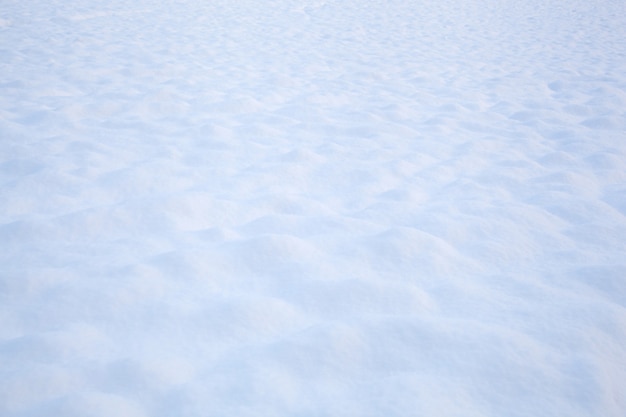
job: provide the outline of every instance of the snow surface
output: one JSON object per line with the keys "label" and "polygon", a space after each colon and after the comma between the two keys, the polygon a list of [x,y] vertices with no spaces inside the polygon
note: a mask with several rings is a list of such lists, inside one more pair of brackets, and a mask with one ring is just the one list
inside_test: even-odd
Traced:
{"label": "snow surface", "polygon": [[0,413],[3,417],[276,416],[555,416],[626,416],[626,4],[623,0],[265,0],[62,0],[3,0],[0,11]]}

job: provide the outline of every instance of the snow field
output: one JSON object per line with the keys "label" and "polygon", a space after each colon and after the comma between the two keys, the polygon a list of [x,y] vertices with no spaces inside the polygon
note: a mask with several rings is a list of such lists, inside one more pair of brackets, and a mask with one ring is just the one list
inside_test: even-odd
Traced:
{"label": "snow field", "polygon": [[0,414],[4,416],[401,416],[622,416],[626,408],[626,238],[626,54],[623,4],[614,0],[497,2],[309,0],[219,1],[55,2],[24,2],[5,1],[0,17]]}

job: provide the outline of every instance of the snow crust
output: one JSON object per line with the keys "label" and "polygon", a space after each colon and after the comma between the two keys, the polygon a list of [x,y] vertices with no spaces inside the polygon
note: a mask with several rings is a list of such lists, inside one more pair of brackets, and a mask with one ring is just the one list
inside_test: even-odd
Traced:
{"label": "snow crust", "polygon": [[518,1],[388,0],[151,0],[94,2],[85,0],[3,0],[0,12],[0,415],[8,417],[273,416],[569,416],[626,416],[626,11],[623,0]]}

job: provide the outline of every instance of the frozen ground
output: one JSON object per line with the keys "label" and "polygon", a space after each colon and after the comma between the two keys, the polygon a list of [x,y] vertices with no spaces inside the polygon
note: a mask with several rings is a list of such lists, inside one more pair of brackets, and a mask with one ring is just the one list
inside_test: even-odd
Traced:
{"label": "frozen ground", "polygon": [[622,0],[385,0],[110,0],[2,0],[0,10],[0,414],[4,417],[206,417],[229,416],[624,417],[626,409],[626,7]]}

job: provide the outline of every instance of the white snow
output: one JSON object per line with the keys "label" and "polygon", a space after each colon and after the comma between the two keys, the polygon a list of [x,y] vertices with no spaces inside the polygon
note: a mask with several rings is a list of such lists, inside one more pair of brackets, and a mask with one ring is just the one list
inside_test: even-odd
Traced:
{"label": "white snow", "polygon": [[626,415],[626,11],[623,0],[460,1],[446,0],[150,0],[93,2],[86,0],[4,0],[0,12],[0,415],[7,417],[408,416],[470,416],[621,417]]}

